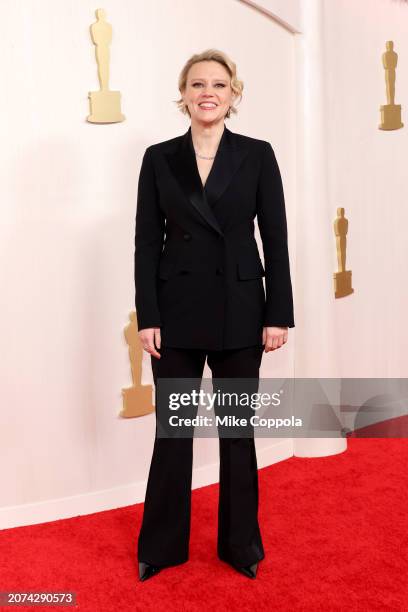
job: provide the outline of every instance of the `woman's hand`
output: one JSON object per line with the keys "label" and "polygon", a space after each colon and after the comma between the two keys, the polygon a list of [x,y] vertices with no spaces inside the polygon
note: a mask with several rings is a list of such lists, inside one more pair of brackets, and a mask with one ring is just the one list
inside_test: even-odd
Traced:
{"label": "woman's hand", "polygon": [[287,342],[288,336],[288,327],[264,327],[263,329],[262,344],[265,345],[265,353],[275,350],[279,348]]}
{"label": "woman's hand", "polygon": [[159,326],[154,328],[146,328],[138,332],[139,338],[141,342],[144,349],[145,350],[152,355],[158,358],[162,358],[161,357],[160,353],[156,350],[156,346],[159,350],[161,346],[161,334]]}

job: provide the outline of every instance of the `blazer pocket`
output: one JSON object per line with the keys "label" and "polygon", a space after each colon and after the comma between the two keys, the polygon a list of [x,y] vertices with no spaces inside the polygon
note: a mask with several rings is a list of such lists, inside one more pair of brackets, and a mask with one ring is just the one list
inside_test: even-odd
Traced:
{"label": "blazer pocket", "polygon": [[182,274],[186,274],[190,273],[191,269],[191,264],[187,262],[185,263],[167,259],[162,259],[159,264],[159,268],[158,275],[160,279],[167,280],[175,275]]}
{"label": "blazer pocket", "polygon": [[243,253],[241,257],[238,262],[238,278],[242,280],[247,280],[252,279],[261,278],[265,275],[265,271],[261,260],[258,255],[253,254]]}

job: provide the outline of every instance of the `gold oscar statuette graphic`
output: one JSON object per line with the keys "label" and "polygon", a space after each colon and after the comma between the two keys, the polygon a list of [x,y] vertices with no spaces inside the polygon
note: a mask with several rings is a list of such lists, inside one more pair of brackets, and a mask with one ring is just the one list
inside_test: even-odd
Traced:
{"label": "gold oscar statuette graphic", "polygon": [[348,229],[348,220],[344,217],[345,208],[337,208],[337,217],[334,222],[334,230],[336,238],[338,270],[334,275],[334,282],[335,298],[344,297],[354,292],[352,285],[352,272],[346,270],[346,236]]}
{"label": "gold oscar statuette graphic", "polygon": [[98,68],[98,75],[100,87],[100,91],[89,92],[90,110],[91,114],[87,117],[87,121],[93,123],[114,123],[123,121],[125,117],[121,112],[121,96],[120,91],[109,91],[109,66],[110,52],[109,48],[112,38],[112,26],[105,21],[106,14],[104,9],[97,9],[95,13],[98,20],[90,26],[90,30],[92,41],[95,46],[96,60]]}
{"label": "gold oscar statuette graphic", "polygon": [[378,127],[383,130],[394,130],[402,128],[404,124],[401,121],[401,105],[395,105],[395,91],[396,69],[398,60],[398,56],[393,47],[393,41],[386,41],[386,51],[382,55],[382,60],[385,71],[386,90],[387,100],[387,105],[380,105],[381,117],[381,122]]}
{"label": "gold oscar statuette graphic", "polygon": [[141,385],[143,349],[138,336],[136,312],[131,312],[129,316],[130,322],[126,327],[124,331],[124,335],[129,348],[129,354],[131,367],[133,386],[122,390],[123,403],[123,407],[120,413],[120,417],[136,417],[145,415],[154,412],[155,408],[152,402],[152,385]]}

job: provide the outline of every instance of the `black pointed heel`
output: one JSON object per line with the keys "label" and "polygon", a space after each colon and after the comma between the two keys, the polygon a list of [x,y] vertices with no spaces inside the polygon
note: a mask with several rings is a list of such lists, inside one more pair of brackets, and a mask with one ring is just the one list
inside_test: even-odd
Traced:
{"label": "black pointed heel", "polygon": [[162,568],[157,566],[148,564],[143,562],[139,562],[139,577],[140,581],[144,581],[150,578],[160,572]]}
{"label": "black pointed heel", "polygon": [[258,562],[255,562],[257,563],[247,566],[238,566],[232,563],[232,567],[241,573],[249,578],[253,579],[257,578],[256,577],[258,566]]}

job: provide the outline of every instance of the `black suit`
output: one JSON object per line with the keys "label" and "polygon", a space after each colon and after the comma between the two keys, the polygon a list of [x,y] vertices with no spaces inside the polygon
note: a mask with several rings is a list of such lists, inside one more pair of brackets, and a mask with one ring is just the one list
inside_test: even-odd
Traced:
{"label": "black suit", "polygon": [[[147,147],[140,172],[136,221],[135,263],[136,305],[139,329],[161,327],[161,359],[151,356],[155,386],[159,378],[201,379],[206,358],[214,378],[248,378],[248,393],[257,392],[262,351],[262,326],[294,326],[284,198],[280,172],[271,146],[268,142],[233,133],[224,126],[224,131],[204,190],[199,174],[192,143],[191,128],[182,136]],[[138,541],[138,560],[155,565],[173,565],[185,562],[189,555],[189,548],[193,439],[157,437],[157,400],[156,403],[156,434],[146,493],[143,520]],[[250,565],[263,558],[264,553],[258,520],[258,476],[254,437],[229,438],[220,436],[220,481],[218,519],[218,557],[237,565]],[[254,218],[256,214],[263,243],[265,271],[261,261],[254,236]],[[266,279],[266,300],[262,279],[264,275]]]}
{"label": "black suit", "polygon": [[[139,329],[161,327],[162,346],[214,350],[230,349],[262,344],[262,326],[294,326],[292,291],[287,243],[287,232],[284,196],[280,172],[273,150],[269,142],[234,133],[224,126],[224,131],[204,190],[198,170],[191,135],[191,126],[184,135],[148,147],[145,152],[139,177],[135,241],[135,302]],[[262,240],[265,269],[260,258],[254,234],[254,219],[256,215]],[[266,298],[262,279],[264,275],[266,282]]]}

